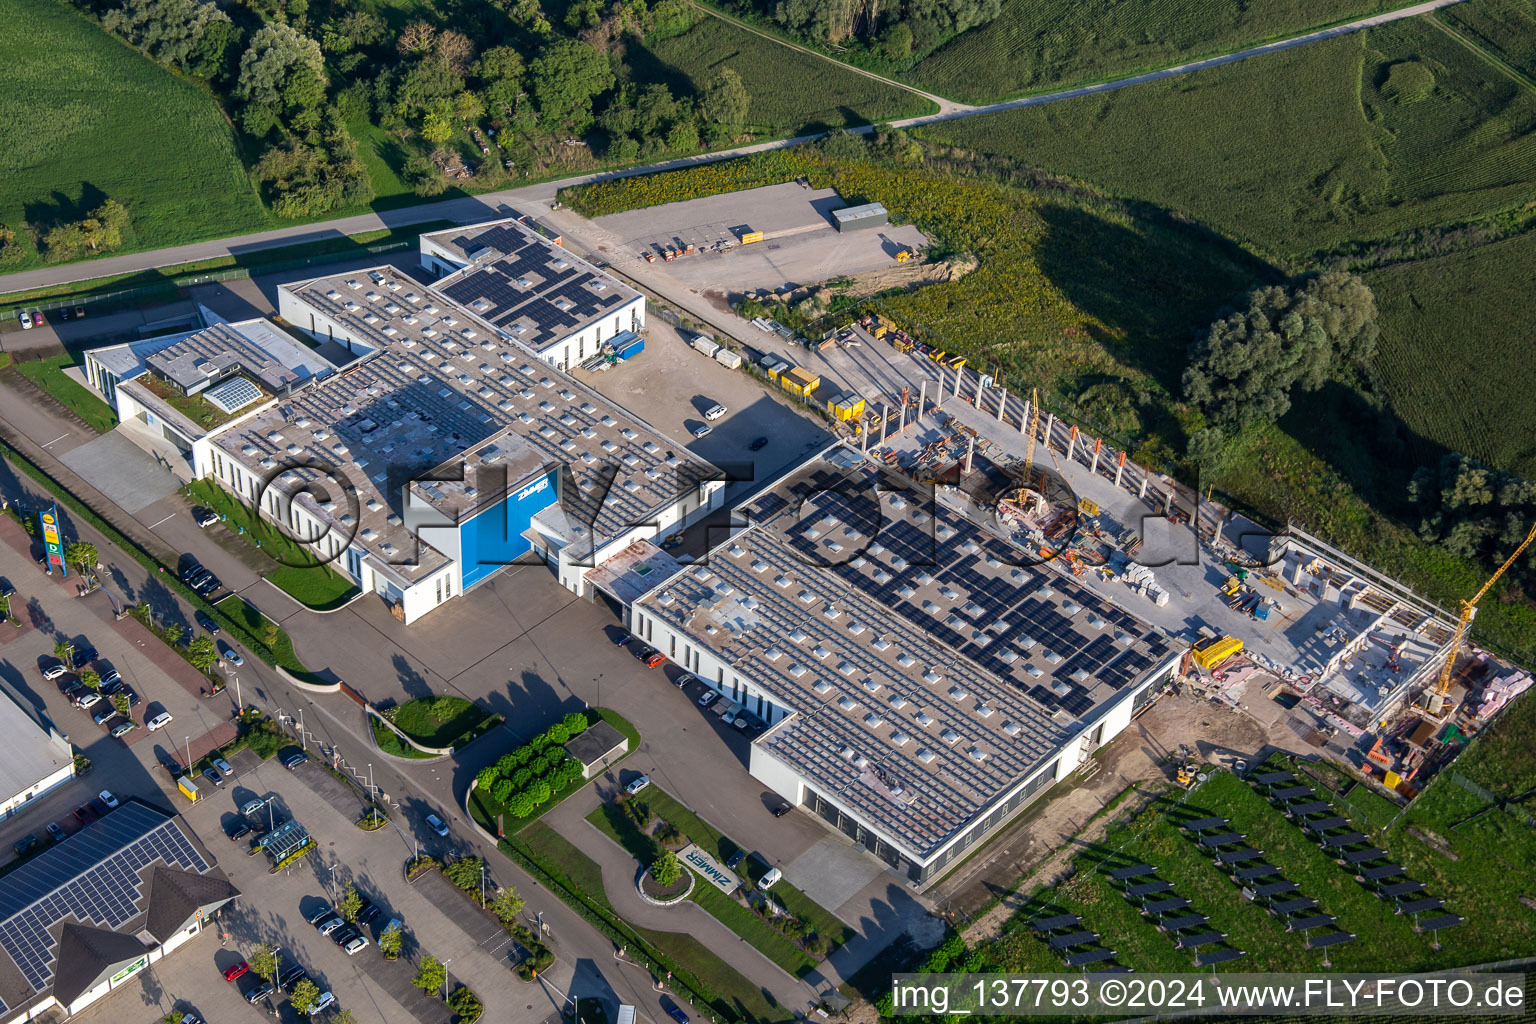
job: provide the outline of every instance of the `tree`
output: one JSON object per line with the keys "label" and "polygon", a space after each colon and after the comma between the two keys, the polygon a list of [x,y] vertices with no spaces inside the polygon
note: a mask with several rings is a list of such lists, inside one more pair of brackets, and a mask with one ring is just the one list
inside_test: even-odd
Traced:
{"label": "tree", "polygon": [[514,787],[509,779],[498,777],[489,788],[489,792],[492,798],[496,803],[504,805],[512,795],[514,791]]}
{"label": "tree", "polygon": [[397,43],[398,51],[405,56],[425,54],[431,50],[436,36],[436,28],[425,22],[418,21],[410,24],[402,31]]}
{"label": "tree", "polygon": [[531,816],[536,808],[532,796],[526,792],[519,792],[513,794],[505,803],[507,812],[518,818],[525,818]]}
{"label": "tree", "polygon": [[461,1024],[468,1024],[478,1019],[483,1011],[483,1005],[477,996],[466,986],[461,985],[448,996],[447,1002],[450,1009]]}
{"label": "tree", "polygon": [[398,956],[403,945],[403,931],[399,925],[392,925],[379,935],[378,944],[382,955],[393,958]]}
{"label": "tree", "polygon": [[162,1024],[182,1024],[186,1014],[182,1011],[172,1011],[162,1016]]}
{"label": "tree", "polygon": [[123,232],[128,227],[129,219],[126,208],[114,200],[108,199],[99,207],[94,210],[80,224],[82,240],[94,252],[114,250],[121,247],[123,240]]}
{"label": "tree", "polygon": [[274,978],[278,970],[278,955],[276,949],[271,945],[264,942],[254,947],[246,958],[251,971],[265,980],[270,981]]}
{"label": "tree", "polygon": [[25,250],[17,243],[15,230],[0,223],[0,266],[10,265],[19,262],[26,257]]}
{"label": "tree", "polygon": [[101,677],[96,671],[89,669],[84,669],[78,674],[78,678],[81,684],[87,688],[93,690],[99,688],[101,681]]}
{"label": "tree", "polygon": [[669,150],[680,153],[688,153],[697,150],[700,144],[700,136],[696,125],[690,120],[680,120],[673,125],[666,135],[666,144]]}
{"label": "tree", "polygon": [[446,982],[446,968],[436,957],[426,953],[421,959],[418,971],[411,984],[426,991],[434,993],[443,987]]}
{"label": "tree", "polygon": [[358,1024],[355,1015],[350,1009],[343,1008],[331,1011],[330,1024]]}
{"label": "tree", "polygon": [[353,882],[349,880],[344,891],[343,896],[338,905],[337,910],[347,922],[354,923],[362,908],[362,897],[358,892]]}
{"label": "tree", "polygon": [[458,74],[462,76],[467,73],[474,56],[474,45],[467,35],[453,30],[446,30],[438,34],[434,47],[437,54]]}
{"label": "tree", "polygon": [[464,857],[456,860],[443,868],[443,873],[454,885],[466,891],[477,890],[483,874],[484,861],[477,857]]}
{"label": "tree", "polygon": [[1183,378],[1185,394],[1218,426],[1241,426],[1252,421],[1277,419],[1290,408],[1292,389],[1315,390],[1323,384],[1337,359],[1363,364],[1373,356],[1377,334],[1375,300],[1369,288],[1357,276],[1337,271],[1307,278],[1298,286],[1266,286],[1249,292],[1244,310],[1219,318],[1190,349],[1190,361]]}
{"label": "tree", "polygon": [[99,560],[99,554],[97,548],[91,543],[84,541],[77,541],[69,546],[65,552],[66,561],[84,571],[96,565]]}
{"label": "tree", "polygon": [[613,86],[615,78],[609,61],[588,44],[578,40],[561,38],[553,42],[531,63],[533,92],[545,125],[551,128],[563,126],[578,133],[586,130],[593,123],[592,102],[595,97]]}
{"label": "tree", "polygon": [[587,716],[580,712],[573,712],[566,715],[562,721],[567,730],[570,737],[575,737],[586,731],[588,727]]}
{"label": "tree", "polygon": [[70,641],[66,639],[61,639],[55,642],[53,650],[54,655],[58,660],[68,662],[74,650],[74,644]]}
{"label": "tree", "polygon": [[515,889],[510,886],[498,889],[488,905],[488,909],[501,921],[503,925],[510,928],[525,905],[525,901]]}
{"label": "tree", "polygon": [[206,634],[200,634],[192,639],[187,646],[187,656],[191,664],[200,671],[206,674],[210,672],[219,659],[219,653],[214,640]]}
{"label": "tree", "polygon": [[670,850],[663,850],[650,867],[650,873],[652,877],[660,886],[667,887],[676,884],[680,877],[682,869],[681,864],[674,852]]}
{"label": "tree", "polygon": [[426,113],[421,130],[422,137],[429,142],[439,145],[447,141],[453,135],[453,126],[449,120],[436,111]]}
{"label": "tree", "polygon": [[127,0],[122,7],[107,10],[102,17],[102,26],[119,34],[157,61],[203,77],[212,77],[223,68],[225,52],[236,34],[231,18],[213,2],[202,0]]}
{"label": "tree", "polygon": [[325,82],[323,57],[319,43],[282,22],[269,22],[254,33],[241,59],[235,95],[247,104],[242,116],[247,131],[256,136],[265,136],[285,118],[291,118],[315,106],[323,99]]}
{"label": "tree", "polygon": [[307,1017],[320,998],[320,992],[318,986],[307,977],[300,980],[289,992],[289,1001],[294,1012],[301,1016]]}
{"label": "tree", "polygon": [[723,125],[735,127],[745,122],[750,104],[750,97],[740,76],[733,68],[721,67],[711,77],[704,90],[700,103],[701,112],[710,120]]}
{"label": "tree", "polygon": [[531,799],[536,807],[549,801],[552,795],[551,786],[546,782],[541,780],[533,783],[526,792]]}
{"label": "tree", "polygon": [[123,716],[131,718],[131,704],[130,699],[127,694],[119,693],[112,696],[112,702],[117,712]]}

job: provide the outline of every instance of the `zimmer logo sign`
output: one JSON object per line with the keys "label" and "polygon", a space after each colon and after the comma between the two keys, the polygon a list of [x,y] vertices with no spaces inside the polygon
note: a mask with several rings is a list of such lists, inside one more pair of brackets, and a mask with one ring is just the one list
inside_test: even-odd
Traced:
{"label": "zimmer logo sign", "polygon": [[680,857],[690,868],[728,895],[734,893],[741,885],[740,879],[731,871],[727,869],[714,858],[706,853],[695,844],[690,844],[680,853]]}

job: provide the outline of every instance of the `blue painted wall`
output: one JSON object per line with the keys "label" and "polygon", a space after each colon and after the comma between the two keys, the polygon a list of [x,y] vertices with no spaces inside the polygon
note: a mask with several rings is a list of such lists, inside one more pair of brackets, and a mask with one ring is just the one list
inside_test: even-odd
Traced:
{"label": "blue painted wall", "polygon": [[558,469],[519,486],[503,501],[459,525],[462,579],[461,589],[465,590],[528,552],[532,545],[522,534],[527,530],[534,515],[557,502]]}

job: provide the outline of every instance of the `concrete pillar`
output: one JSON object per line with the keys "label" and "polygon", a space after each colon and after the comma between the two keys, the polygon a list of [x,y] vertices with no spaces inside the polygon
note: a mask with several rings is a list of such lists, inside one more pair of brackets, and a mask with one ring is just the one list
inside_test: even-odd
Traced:
{"label": "concrete pillar", "polygon": [[1074,424],[1069,431],[1069,439],[1066,454],[1066,459],[1070,462],[1074,458],[1075,447],[1078,435],[1078,429]]}
{"label": "concrete pillar", "polygon": [[935,400],[935,409],[936,411],[942,408],[945,395],[944,380],[943,370],[941,369],[936,385]]}
{"label": "concrete pillar", "polygon": [[925,412],[927,382],[926,379],[921,382],[919,400],[916,419],[919,423]]}
{"label": "concrete pillar", "polygon": [[1048,452],[1051,448],[1052,436],[1055,423],[1055,417],[1053,413],[1048,413],[1046,424],[1044,431],[1043,442]]}
{"label": "concrete pillar", "polygon": [[955,380],[953,396],[958,399],[960,391],[962,368],[955,368]]}
{"label": "concrete pillar", "polygon": [[1025,399],[1023,406],[1023,414],[1020,421],[1020,435],[1025,434],[1028,430],[1028,425],[1032,414],[1031,403]]}
{"label": "concrete pillar", "polygon": [[965,464],[965,473],[968,474],[971,472],[975,445],[975,435],[971,435],[968,442],[968,446]]}
{"label": "concrete pillar", "polygon": [[1122,451],[1118,457],[1114,481],[1114,485],[1118,488],[1120,486],[1126,460],[1126,453]]}
{"label": "concrete pillar", "polygon": [[1001,391],[998,405],[997,418],[999,422],[1003,421],[1008,389],[1004,388]]}
{"label": "concrete pillar", "polygon": [[1290,582],[1297,588],[1301,588],[1306,577],[1306,560],[1302,557],[1298,557],[1296,563]]}
{"label": "concrete pillar", "polygon": [[1145,471],[1140,489],[1139,496],[1140,498],[1145,499],[1150,477],[1150,471]]}
{"label": "concrete pillar", "polygon": [[861,451],[867,453],[868,449],[868,442],[869,432],[867,422],[862,422],[860,431],[861,437]]}
{"label": "concrete pillar", "polygon": [[886,403],[882,402],[881,409],[881,430],[879,446],[884,447],[886,439],[886,433],[888,422],[888,407]]}
{"label": "concrete pillar", "polygon": [[904,434],[907,409],[906,405],[903,404],[900,411],[899,420],[898,435]]}
{"label": "concrete pillar", "polygon": [[1098,463],[1102,447],[1102,438],[1096,440],[1093,450],[1092,460],[1090,468],[1090,473],[1096,473]]}

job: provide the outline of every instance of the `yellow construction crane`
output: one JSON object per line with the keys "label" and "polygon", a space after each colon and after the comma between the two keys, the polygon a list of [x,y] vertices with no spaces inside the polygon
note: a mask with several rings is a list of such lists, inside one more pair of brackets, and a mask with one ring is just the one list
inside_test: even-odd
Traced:
{"label": "yellow construction crane", "polygon": [[1030,406],[1030,421],[1028,427],[1028,440],[1022,478],[1022,483],[1026,489],[1029,485],[1034,459],[1034,453],[1039,421],[1039,410],[1038,389],[1032,389],[1032,396]]}
{"label": "yellow construction crane", "polygon": [[1465,634],[1475,614],[1477,604],[1523,552],[1536,538],[1536,524],[1533,525],[1523,541],[1470,600],[1463,601],[1461,611],[1451,640],[1450,647],[1440,673],[1429,707],[1431,714],[1439,715],[1443,709],[1450,687],[1455,660]]}

